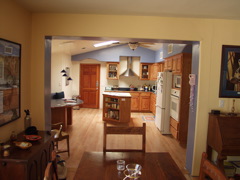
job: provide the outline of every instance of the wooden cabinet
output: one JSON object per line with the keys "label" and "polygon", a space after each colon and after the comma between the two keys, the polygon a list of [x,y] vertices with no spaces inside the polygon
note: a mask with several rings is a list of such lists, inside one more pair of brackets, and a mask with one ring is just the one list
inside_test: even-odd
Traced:
{"label": "wooden cabinet", "polygon": [[108,62],[107,65],[107,74],[106,72],[107,76],[107,79],[111,79],[115,80],[119,79],[119,72],[118,74],[119,70],[118,72],[119,68],[119,63],[117,62]]}
{"label": "wooden cabinet", "polygon": [[179,129],[179,122],[174,119],[175,118],[170,117],[170,130],[174,138],[178,139]]}
{"label": "wooden cabinet", "polygon": [[240,156],[240,114],[235,115],[237,116],[233,116],[226,114],[220,114],[218,115],[209,113],[209,119],[207,141],[207,148],[208,158],[211,159],[212,154],[212,150],[214,150],[218,153],[217,160],[217,165],[223,170],[224,170],[223,161],[227,159],[227,156]]}
{"label": "wooden cabinet", "polygon": [[156,112],[156,94],[152,93],[151,92],[151,96],[149,97],[151,97],[150,106],[150,110],[155,116]]}
{"label": "wooden cabinet", "polygon": [[141,63],[140,66],[140,80],[149,80],[150,79],[151,67],[151,63]]}
{"label": "wooden cabinet", "polygon": [[140,93],[130,93],[131,95],[131,111],[139,111],[140,109],[140,105],[139,107],[140,103],[139,104],[140,100]]}
{"label": "wooden cabinet", "polygon": [[183,55],[182,54],[178,54],[178,55],[173,56],[172,61],[172,72],[175,73],[181,73],[182,71],[182,59]]}
{"label": "wooden cabinet", "polygon": [[[13,145],[10,148],[10,155],[7,157],[3,157],[1,152],[0,159],[0,179],[3,180],[15,179],[22,180],[31,180],[44,179],[44,172],[48,162],[50,161],[51,153],[54,147],[53,140],[53,136],[52,134],[45,131],[38,131],[38,135],[42,137],[40,140],[31,142],[33,146],[29,148],[31,149],[23,150]],[[25,141],[24,134],[23,132],[17,136],[17,140],[20,141]]]}
{"label": "wooden cabinet", "polygon": [[164,70],[164,62],[160,62],[159,65],[159,72],[163,72]]}
{"label": "wooden cabinet", "polygon": [[122,95],[111,95],[111,93],[105,93],[107,94],[103,94],[103,120],[105,121],[124,122],[129,122],[130,120],[131,114],[130,116],[131,110],[131,96],[123,95],[126,94],[130,94],[128,93],[122,93]]}
{"label": "wooden cabinet", "polygon": [[192,54],[188,53],[182,53],[175,55],[168,58],[167,59],[172,61],[172,67],[173,79],[175,75],[181,76],[181,88],[179,88],[180,92],[179,106],[178,123],[178,129],[175,129],[177,132],[175,133],[173,125],[171,126],[172,128],[171,130],[174,137],[179,141],[182,146],[186,146],[187,141],[188,129],[189,109],[189,99],[190,93],[189,76],[190,72],[191,74]]}
{"label": "wooden cabinet", "polygon": [[140,111],[150,111],[150,93],[140,93]]}
{"label": "wooden cabinet", "polygon": [[172,57],[168,57],[170,58],[166,58],[164,64],[164,71],[171,70],[172,70]]}
{"label": "wooden cabinet", "polygon": [[151,65],[151,71],[150,76],[150,80],[157,80],[158,71],[159,73],[160,71],[160,67],[159,63],[155,63]]}

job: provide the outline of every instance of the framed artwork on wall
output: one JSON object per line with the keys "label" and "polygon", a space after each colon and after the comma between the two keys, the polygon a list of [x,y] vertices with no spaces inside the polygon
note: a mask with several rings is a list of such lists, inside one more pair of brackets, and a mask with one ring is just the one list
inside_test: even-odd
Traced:
{"label": "framed artwork on wall", "polygon": [[19,118],[20,118],[20,73],[21,51],[21,44],[20,44],[0,38],[0,126],[2,126],[15,120]]}
{"label": "framed artwork on wall", "polygon": [[240,46],[224,45],[222,47],[222,56],[221,69],[220,80],[219,97],[232,98],[240,98]]}

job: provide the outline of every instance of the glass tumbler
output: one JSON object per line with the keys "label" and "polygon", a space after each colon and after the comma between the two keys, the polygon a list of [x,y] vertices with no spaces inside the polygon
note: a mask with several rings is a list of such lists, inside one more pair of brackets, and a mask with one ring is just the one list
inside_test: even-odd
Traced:
{"label": "glass tumbler", "polygon": [[125,161],[123,160],[117,160],[117,170],[119,171],[123,171],[125,168]]}

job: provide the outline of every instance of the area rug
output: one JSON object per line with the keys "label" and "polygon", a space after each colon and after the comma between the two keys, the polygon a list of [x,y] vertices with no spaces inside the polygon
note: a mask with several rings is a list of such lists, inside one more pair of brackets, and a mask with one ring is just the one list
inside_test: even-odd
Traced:
{"label": "area rug", "polygon": [[153,116],[142,116],[143,121],[154,121],[155,119],[155,117]]}

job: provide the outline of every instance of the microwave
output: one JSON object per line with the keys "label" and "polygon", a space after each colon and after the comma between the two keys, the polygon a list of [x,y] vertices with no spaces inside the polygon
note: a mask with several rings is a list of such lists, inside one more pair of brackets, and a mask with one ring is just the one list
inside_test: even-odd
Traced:
{"label": "microwave", "polygon": [[173,88],[181,88],[181,75],[174,75],[173,78]]}

